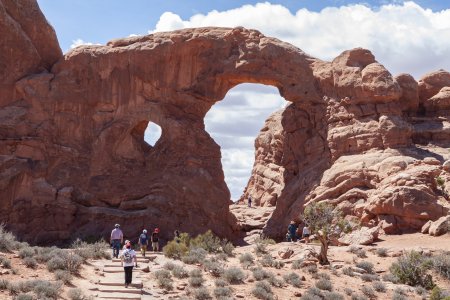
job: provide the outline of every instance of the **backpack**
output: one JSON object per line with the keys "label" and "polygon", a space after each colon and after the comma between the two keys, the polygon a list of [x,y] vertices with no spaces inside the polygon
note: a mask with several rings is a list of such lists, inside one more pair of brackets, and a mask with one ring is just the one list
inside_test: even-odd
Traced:
{"label": "backpack", "polygon": [[141,245],[145,245],[147,242],[148,238],[146,234],[142,233],[140,236],[140,243]]}
{"label": "backpack", "polygon": [[129,264],[133,262],[133,258],[131,254],[131,250],[126,249],[123,253],[124,262],[128,264]]}

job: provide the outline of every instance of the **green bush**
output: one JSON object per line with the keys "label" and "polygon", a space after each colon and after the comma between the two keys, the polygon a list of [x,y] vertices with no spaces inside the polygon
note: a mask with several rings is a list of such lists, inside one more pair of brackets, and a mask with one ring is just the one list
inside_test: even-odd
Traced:
{"label": "green bush", "polygon": [[103,239],[90,243],[83,241],[80,239],[76,239],[72,244],[70,248],[74,250],[72,251],[79,256],[85,261],[89,259],[111,259],[111,254],[109,250],[110,247],[108,243]]}
{"label": "green bush", "polygon": [[240,268],[236,267],[232,267],[227,269],[226,269],[223,275],[223,277],[228,283],[233,284],[238,284],[244,281],[245,275],[243,271]]}
{"label": "green bush", "polygon": [[253,276],[256,281],[259,281],[270,278],[270,277],[274,276],[273,274],[259,267],[257,268],[253,268],[252,271]]}
{"label": "green bush", "polygon": [[51,299],[57,299],[59,298],[61,293],[62,293],[62,285],[58,283],[53,283],[46,281],[42,280],[38,280],[34,282],[34,286],[33,290],[36,295],[37,295],[38,299],[50,298]]}
{"label": "green bush", "polygon": [[446,291],[443,290],[436,286],[432,289],[429,300],[450,300],[450,292]]}
{"label": "green bush", "polygon": [[187,246],[183,243],[177,243],[177,242],[173,240],[166,244],[168,245],[163,247],[163,252],[165,256],[171,258],[176,259],[180,259],[187,254],[189,250]]}
{"label": "green bush", "polygon": [[265,267],[271,267],[274,261],[273,257],[269,254],[265,254],[260,261],[260,264]]}
{"label": "green bush", "polygon": [[261,282],[257,282],[255,286],[252,290],[252,293],[257,299],[270,300],[274,299],[274,296],[269,283],[265,281],[259,281]]}
{"label": "green bush", "polygon": [[216,277],[220,277],[223,273],[224,271],[223,264],[216,261],[210,260],[206,259],[208,260],[205,260],[203,266],[205,270],[205,271],[209,272],[212,276]]}
{"label": "green bush", "polygon": [[189,274],[189,279],[188,281],[190,286],[196,287],[200,287],[203,283],[205,281],[204,279],[201,271],[197,269],[193,269]]}
{"label": "green bush", "polygon": [[24,264],[27,268],[31,268],[33,269],[37,267],[37,262],[35,258],[33,257],[25,257],[23,260]]}
{"label": "green bush", "polygon": [[390,268],[391,273],[398,278],[401,283],[410,285],[411,286],[421,286],[427,289],[430,289],[434,287],[434,284],[431,275],[426,273],[432,268],[432,262],[428,259],[424,257],[419,253],[415,251],[411,251],[406,253],[402,256],[397,259],[397,262],[393,263]]}
{"label": "green bush", "polygon": [[248,268],[249,266],[253,265],[254,261],[254,257],[249,253],[244,253],[239,256],[239,260],[242,265],[244,268]]}
{"label": "green bush", "polygon": [[0,252],[10,253],[17,249],[17,245],[18,243],[14,235],[11,233],[5,230],[5,226],[4,224],[0,224]]}
{"label": "green bush", "polygon": [[205,250],[210,253],[216,253],[221,252],[222,248],[221,242],[220,238],[219,238],[213,234],[211,230],[208,230],[205,234],[201,234],[190,240],[190,247],[195,248],[201,248]]}
{"label": "green bush", "polygon": [[63,258],[58,256],[51,258],[47,263],[47,268],[50,272],[54,272],[56,270],[65,270],[65,262]]}

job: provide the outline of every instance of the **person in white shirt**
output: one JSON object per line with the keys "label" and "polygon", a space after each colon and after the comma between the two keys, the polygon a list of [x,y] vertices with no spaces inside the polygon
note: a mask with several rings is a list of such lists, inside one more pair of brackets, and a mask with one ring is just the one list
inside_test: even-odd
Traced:
{"label": "person in white shirt", "polygon": [[307,224],[305,224],[305,226],[303,228],[302,235],[305,241],[305,243],[309,243],[310,232],[309,228]]}
{"label": "person in white shirt", "polygon": [[124,268],[125,278],[125,287],[127,288],[132,282],[132,278],[133,266],[137,267],[137,259],[136,252],[131,248],[131,244],[132,243],[128,242],[125,245],[126,249],[124,250],[120,256],[121,260],[121,263]]}
{"label": "person in white shirt", "polygon": [[113,257],[118,258],[121,245],[123,242],[123,234],[120,228],[120,226],[119,224],[115,224],[115,228],[112,230],[110,239],[110,243],[113,249]]}

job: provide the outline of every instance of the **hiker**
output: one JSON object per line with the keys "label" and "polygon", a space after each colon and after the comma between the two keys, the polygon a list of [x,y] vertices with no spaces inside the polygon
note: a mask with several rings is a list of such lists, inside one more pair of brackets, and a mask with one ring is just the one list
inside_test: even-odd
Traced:
{"label": "hiker", "polygon": [[159,232],[159,228],[155,228],[154,232],[152,233],[151,238],[153,252],[159,252],[159,235],[158,237]]}
{"label": "hiker", "polygon": [[145,257],[146,252],[148,244],[148,240],[147,231],[145,228],[139,237],[138,242],[139,243],[142,256]]}
{"label": "hiker", "polygon": [[176,242],[176,243],[180,243],[181,239],[181,237],[179,231],[180,230],[175,230],[174,233],[174,238]]}
{"label": "hiker", "polygon": [[250,195],[249,194],[248,201],[248,207],[251,208],[252,203],[252,199]]}
{"label": "hiker", "polygon": [[285,237],[287,242],[291,242],[292,241],[291,236],[289,232],[290,231],[287,232]]}
{"label": "hiker", "polygon": [[288,227],[288,231],[291,237],[291,241],[294,242],[296,241],[296,235],[297,227],[298,227],[296,223],[292,220],[289,225]]}
{"label": "hiker", "polygon": [[125,288],[129,288],[128,287],[132,282],[132,276],[133,266],[137,267],[137,259],[135,251],[131,248],[131,243],[129,242],[125,244],[126,249],[123,252],[120,257],[121,259],[121,264],[124,268],[125,278]]}
{"label": "hiker", "polygon": [[302,233],[302,237],[305,241],[305,243],[309,243],[310,232],[309,228],[307,224],[305,224],[305,226],[303,228]]}
{"label": "hiker", "polygon": [[122,242],[123,244],[123,234],[120,228],[120,226],[119,224],[115,224],[115,228],[112,230],[110,239],[110,243],[112,247],[113,251],[113,258],[118,258],[121,245]]}

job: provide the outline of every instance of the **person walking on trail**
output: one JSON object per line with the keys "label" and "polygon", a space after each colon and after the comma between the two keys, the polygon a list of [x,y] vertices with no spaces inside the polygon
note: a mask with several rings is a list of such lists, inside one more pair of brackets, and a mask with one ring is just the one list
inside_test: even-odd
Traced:
{"label": "person walking on trail", "polygon": [[129,242],[125,244],[126,248],[120,256],[121,260],[121,264],[124,268],[125,278],[125,288],[127,288],[132,282],[132,278],[133,266],[137,267],[137,258],[136,253],[131,247],[131,243]]}
{"label": "person walking on trail", "polygon": [[159,228],[155,228],[155,229],[151,236],[152,248],[154,252],[159,252]]}
{"label": "person walking on trail", "polygon": [[297,227],[298,227],[296,223],[294,222],[296,221],[291,221],[288,227],[288,231],[291,237],[291,241],[294,242],[296,241],[296,235]]}
{"label": "person walking on trail", "polygon": [[248,207],[251,208],[252,203],[252,199],[250,195],[249,194],[248,201]]}
{"label": "person walking on trail", "polygon": [[110,243],[112,247],[113,251],[113,258],[118,258],[120,249],[123,242],[123,232],[121,231],[120,226],[119,224],[115,224],[115,228],[112,230],[110,239]]}
{"label": "person walking on trail", "polygon": [[148,244],[148,238],[147,231],[145,228],[139,237],[138,241],[140,246],[141,254],[142,254],[144,258],[145,256]]}
{"label": "person walking on trail", "polygon": [[310,231],[310,230],[307,224],[305,224],[304,228],[303,226],[302,236],[305,242],[305,243],[309,243]]}

